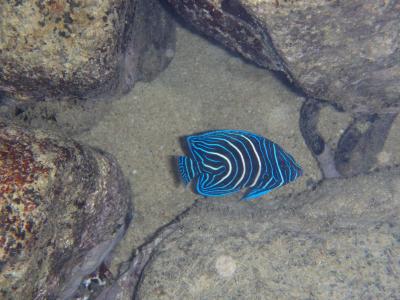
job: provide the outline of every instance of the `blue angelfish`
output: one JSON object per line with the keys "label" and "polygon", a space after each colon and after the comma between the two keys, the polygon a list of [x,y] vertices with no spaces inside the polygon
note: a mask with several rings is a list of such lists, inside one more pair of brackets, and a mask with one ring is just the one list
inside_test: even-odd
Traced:
{"label": "blue angelfish", "polygon": [[277,144],[261,136],[243,130],[217,130],[186,137],[186,141],[188,146],[189,156],[179,156],[178,161],[178,166],[181,177],[185,185],[196,178],[194,188],[196,193],[206,197],[214,197],[230,195],[244,188],[248,189],[243,199],[247,200],[257,198],[298,178],[303,172],[292,156],[286,152]]}

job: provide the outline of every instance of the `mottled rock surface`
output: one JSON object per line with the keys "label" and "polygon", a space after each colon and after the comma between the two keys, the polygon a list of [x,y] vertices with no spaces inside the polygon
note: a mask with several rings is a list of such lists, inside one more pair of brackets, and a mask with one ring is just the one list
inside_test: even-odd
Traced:
{"label": "mottled rock surface", "polygon": [[19,127],[0,122],[0,299],[66,299],[72,295],[80,283],[83,276],[95,270],[122,237],[130,217],[130,199],[129,188],[115,160],[106,153],[42,131],[29,131]]}
{"label": "mottled rock surface", "polygon": [[284,72],[289,79],[293,81],[311,97],[327,100],[346,110],[354,112],[378,112],[399,111],[400,103],[400,46],[400,3],[396,1],[376,1],[372,0],[342,1],[317,0],[313,1],[248,0],[167,0],[177,12],[202,32],[218,40],[228,47],[261,66]]}
{"label": "mottled rock surface", "polygon": [[394,168],[366,176],[326,181],[315,190],[287,199],[275,199],[269,202],[261,201],[253,205],[241,202],[217,201],[199,201],[196,207],[181,222],[179,228],[161,243],[144,270],[136,295],[138,299],[345,299],[396,299],[400,297],[399,277],[400,271],[400,223],[398,217],[400,210],[400,168]]}
{"label": "mottled rock surface", "polygon": [[156,0],[79,1],[23,1],[0,1],[0,76],[0,91],[19,100],[38,100],[60,98],[84,98],[128,91],[138,79],[149,79],[163,69],[174,55],[175,29],[170,17]]}

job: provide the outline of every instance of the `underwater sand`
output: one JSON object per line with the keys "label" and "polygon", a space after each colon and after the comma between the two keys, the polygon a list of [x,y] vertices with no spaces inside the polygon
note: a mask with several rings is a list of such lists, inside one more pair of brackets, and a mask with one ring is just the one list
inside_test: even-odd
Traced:
{"label": "underwater sand", "polygon": [[[179,138],[193,133],[216,129],[238,129],[247,130],[264,136],[274,141],[295,157],[305,171],[305,175],[296,181],[257,200],[242,205],[266,205],[275,195],[287,195],[304,190],[309,183],[318,181],[321,176],[315,161],[306,147],[298,127],[299,110],[303,100],[301,96],[293,92],[271,72],[256,67],[233,55],[203,38],[178,26],[176,55],[170,65],[153,81],[148,83],[138,82],[130,93],[111,102],[108,113],[89,131],[74,138],[111,153],[116,157],[129,180],[133,191],[134,219],[124,239],[118,247],[111,268],[113,272],[118,263],[126,260],[132,255],[132,251],[139,246],[160,227],[168,223],[200,197],[176,182],[176,175],[171,163],[172,157],[183,154]],[[227,198],[202,199],[201,201],[238,201],[242,195],[234,195]]]}

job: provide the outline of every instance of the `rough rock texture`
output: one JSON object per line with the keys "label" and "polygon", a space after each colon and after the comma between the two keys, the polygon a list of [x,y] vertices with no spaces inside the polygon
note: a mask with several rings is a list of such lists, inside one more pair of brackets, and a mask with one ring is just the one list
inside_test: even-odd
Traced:
{"label": "rough rock texture", "polygon": [[[382,165],[382,161],[379,157],[383,150],[384,145],[397,114],[396,113],[374,114],[365,114],[361,113],[355,114],[351,117],[347,114],[350,119],[343,123],[346,114],[335,111],[329,106],[313,99],[308,98],[303,104],[300,113],[300,120],[299,124],[304,139],[308,147],[318,161],[325,178],[329,178],[341,176],[352,176],[371,171]],[[393,164],[398,164],[397,157]],[[319,115],[325,110],[324,116]],[[328,115],[326,108],[330,108]]]}
{"label": "rough rock texture", "polygon": [[0,299],[66,299],[72,295],[80,283],[83,276],[95,270],[123,235],[130,215],[130,203],[129,188],[115,160],[109,155],[101,151],[81,145],[73,141],[64,139],[42,131],[28,131],[17,126],[0,123]]}
{"label": "rough rock texture", "polygon": [[144,270],[135,299],[349,299],[398,299],[400,295],[399,277],[400,271],[400,223],[398,217],[400,210],[400,168],[394,168],[366,176],[326,181],[315,190],[289,199],[275,199],[270,203],[260,202],[252,206],[242,202],[199,201],[198,205],[181,223],[177,230],[163,241]]}
{"label": "rough rock texture", "polygon": [[397,115],[395,114],[385,114],[379,115],[363,115],[356,117],[340,138],[335,155],[335,164],[339,172],[344,175],[349,176],[355,175],[367,172],[374,168],[379,161],[378,153],[381,153],[393,122]]}
{"label": "rough rock texture", "polygon": [[394,121],[392,127],[386,140],[382,150],[377,156],[377,161],[380,166],[390,166],[396,164],[400,165],[400,116],[398,115]]}
{"label": "rough rock texture", "polygon": [[272,69],[282,71],[311,97],[327,100],[349,111],[366,112],[399,111],[400,103],[400,46],[400,1],[376,1],[372,0],[342,1],[317,0],[313,1],[249,0],[168,0],[175,10],[198,29],[258,64]]}
{"label": "rough rock texture", "polygon": [[175,29],[170,17],[156,0],[79,1],[4,1],[0,2],[0,76],[0,91],[19,100],[38,100],[60,98],[78,98],[102,95],[127,91],[139,79],[149,79],[165,67],[174,55]]}

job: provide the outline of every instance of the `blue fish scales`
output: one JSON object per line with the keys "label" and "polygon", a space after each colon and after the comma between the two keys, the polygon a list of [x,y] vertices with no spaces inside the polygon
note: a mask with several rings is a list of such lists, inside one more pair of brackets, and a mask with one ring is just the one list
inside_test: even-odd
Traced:
{"label": "blue fish scales", "polygon": [[178,167],[185,186],[194,179],[198,179],[195,185],[195,192],[206,197],[226,196],[237,192],[245,188],[249,188],[243,199],[248,200],[259,197],[294,180],[303,174],[302,170],[291,155],[286,152],[277,144],[261,136],[243,130],[217,130],[186,137],[189,152],[189,156],[179,156],[178,161]]}

